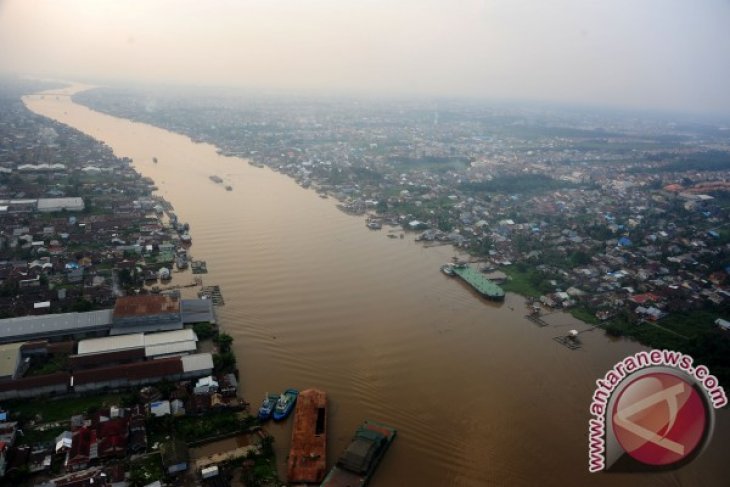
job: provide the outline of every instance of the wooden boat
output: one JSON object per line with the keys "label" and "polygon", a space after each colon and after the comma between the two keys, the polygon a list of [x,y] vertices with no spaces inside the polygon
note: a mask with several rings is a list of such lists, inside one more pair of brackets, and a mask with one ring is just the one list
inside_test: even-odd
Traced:
{"label": "wooden boat", "polygon": [[314,389],[308,389],[301,392],[298,397],[295,412],[291,446],[287,464],[288,480],[289,484],[300,483],[320,483],[326,474],[326,392]]}
{"label": "wooden boat", "polygon": [[274,421],[280,421],[286,419],[294,408],[299,392],[295,389],[287,389],[284,393],[279,396],[273,412],[273,417]]}
{"label": "wooden boat", "polygon": [[358,428],[352,441],[345,451],[323,481],[320,487],[363,487],[367,485],[385,453],[396,436],[397,431],[389,426],[371,421],[364,421]]}
{"label": "wooden boat", "polygon": [[270,419],[279,397],[278,395],[273,395],[267,394],[264,399],[259,409],[258,414],[258,419],[263,422]]}

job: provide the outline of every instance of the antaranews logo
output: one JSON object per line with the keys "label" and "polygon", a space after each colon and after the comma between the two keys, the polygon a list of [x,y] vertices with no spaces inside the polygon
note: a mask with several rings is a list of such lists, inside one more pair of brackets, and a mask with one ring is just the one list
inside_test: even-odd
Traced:
{"label": "antaranews logo", "polygon": [[693,460],[709,442],[714,426],[714,409],[725,406],[728,402],[724,389],[705,366],[693,366],[694,360],[689,355],[667,350],[641,351],[622,360],[597,381],[590,408],[591,418],[589,422],[589,471],[616,470],[632,471],[676,468]]}

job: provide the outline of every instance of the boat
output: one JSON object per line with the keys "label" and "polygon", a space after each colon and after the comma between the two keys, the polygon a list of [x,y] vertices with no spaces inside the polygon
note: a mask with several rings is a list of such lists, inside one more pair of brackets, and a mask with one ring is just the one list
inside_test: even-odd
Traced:
{"label": "boat", "polygon": [[271,416],[276,404],[279,397],[278,395],[271,395],[267,393],[259,409],[258,414],[258,419],[263,422],[269,420]]}
{"label": "boat", "polygon": [[286,419],[294,408],[299,392],[295,389],[288,389],[280,395],[276,403],[273,413],[273,417],[274,421],[280,421]]}
{"label": "boat", "polygon": [[155,164],[159,162],[158,161],[157,157],[153,157],[153,161]]}
{"label": "boat", "polygon": [[187,233],[183,233],[185,234],[180,235],[180,239],[183,243],[187,244],[191,243],[191,236]]}
{"label": "boat", "polygon": [[500,301],[504,300],[505,294],[504,290],[477,270],[471,267],[467,264],[458,264],[452,264],[451,269],[454,274],[459,277],[473,288],[478,293],[482,296],[495,301]]}
{"label": "boat", "polygon": [[379,423],[365,420],[358,428],[350,444],[322,482],[321,487],[365,487],[372,477],[376,469],[396,435],[397,431],[392,427]]}
{"label": "boat", "polygon": [[327,436],[326,421],[327,398],[325,392],[315,389],[308,389],[301,392],[298,396],[294,416],[291,446],[287,464],[287,476],[289,484],[304,483],[320,483],[327,472],[326,465],[326,440]]}
{"label": "boat", "polygon": [[233,188],[231,187],[233,186],[227,185],[226,184],[225,189],[228,191],[232,191]]}
{"label": "boat", "polygon": [[222,178],[216,175],[212,175],[208,177],[210,180],[217,184],[219,184],[223,182]]}

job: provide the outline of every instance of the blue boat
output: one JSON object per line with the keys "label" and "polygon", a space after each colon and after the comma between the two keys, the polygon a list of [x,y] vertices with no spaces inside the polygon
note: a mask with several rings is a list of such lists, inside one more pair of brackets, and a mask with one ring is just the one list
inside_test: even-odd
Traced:
{"label": "blue boat", "polygon": [[271,395],[267,393],[267,394],[260,407],[258,413],[258,419],[263,422],[270,419],[273,411],[279,398],[279,395]]}
{"label": "blue boat", "polygon": [[273,413],[273,417],[274,421],[280,421],[286,419],[293,409],[299,393],[297,389],[287,389],[284,393],[280,395],[276,403]]}

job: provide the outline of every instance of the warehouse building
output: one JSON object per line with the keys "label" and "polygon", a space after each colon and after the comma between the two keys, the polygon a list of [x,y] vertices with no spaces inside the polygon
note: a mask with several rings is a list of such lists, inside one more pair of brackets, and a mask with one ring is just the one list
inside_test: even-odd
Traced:
{"label": "warehouse building", "polygon": [[83,199],[80,197],[69,197],[65,198],[39,198],[37,204],[37,210],[41,212],[78,211],[83,211],[85,207]]}
{"label": "warehouse building", "polygon": [[183,328],[183,323],[179,298],[165,295],[143,295],[141,296],[127,296],[117,298],[114,308],[112,318],[113,323],[110,334],[114,335],[179,330]]}
{"label": "warehouse building", "polygon": [[63,340],[80,339],[92,336],[107,336],[112,326],[112,309],[87,312],[54,314],[29,316],[0,319],[0,343],[7,343],[47,339],[52,340]]}
{"label": "warehouse building", "polygon": [[82,340],[78,343],[77,356],[83,356],[116,353],[117,352],[137,350],[144,351],[143,358],[152,358],[177,354],[194,353],[197,349],[197,336],[191,328],[173,331],[147,334],[140,333]]}
{"label": "warehouse building", "polygon": [[213,370],[213,362],[211,353],[203,353],[178,357],[166,358],[122,365],[118,366],[104,367],[74,372],[72,379],[72,387],[74,391],[79,392],[93,391],[107,388],[112,389],[121,389],[155,383],[164,379],[172,381],[192,379],[210,375]]}

